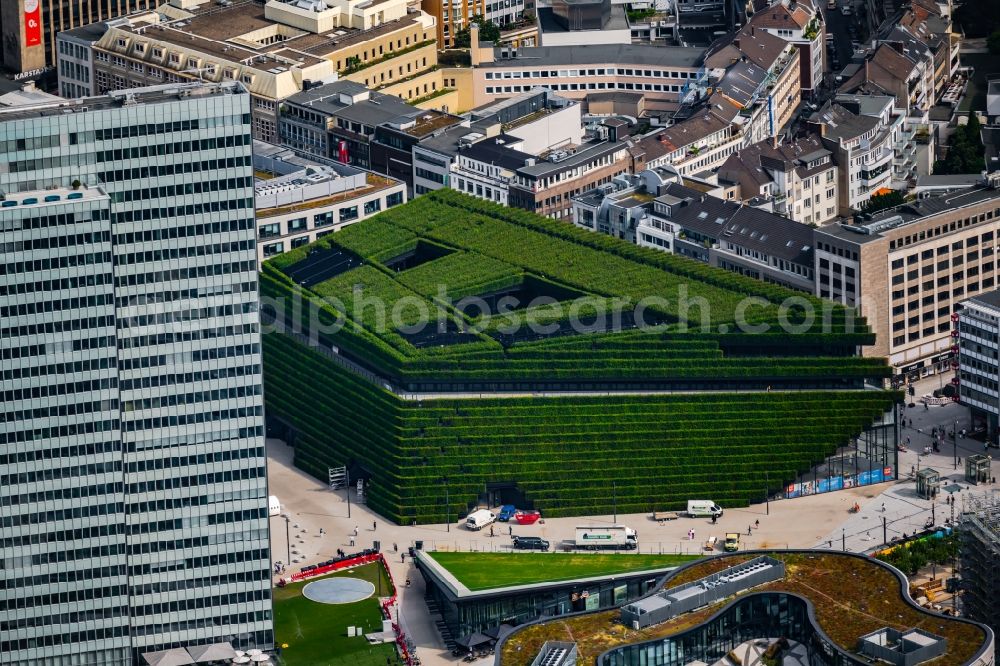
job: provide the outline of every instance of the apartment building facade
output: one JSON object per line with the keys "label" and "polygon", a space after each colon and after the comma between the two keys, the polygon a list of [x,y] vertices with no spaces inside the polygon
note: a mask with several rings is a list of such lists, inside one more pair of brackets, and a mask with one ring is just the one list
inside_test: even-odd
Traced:
{"label": "apartment building facade", "polygon": [[957,368],[956,379],[958,384],[960,401],[971,409],[974,428],[983,427],[989,440],[996,443],[1000,416],[1000,290],[987,292],[961,302],[957,313],[952,316],[955,321],[954,332],[958,349],[958,359],[952,364]]}
{"label": "apartment building facade", "polygon": [[952,315],[962,301],[997,288],[997,241],[1000,230],[1000,181],[995,178],[976,187],[940,196],[921,199],[848,224],[834,223],[815,229],[816,295],[858,308],[876,334],[876,344],[864,350],[865,355],[886,356],[898,374],[915,377],[952,368]]}
{"label": "apartment building facade", "polygon": [[6,592],[0,608],[0,648],[5,662],[25,665],[80,664],[131,666],[145,653],[177,646],[229,641],[242,648],[273,649],[269,540],[250,134],[250,96],[241,86],[192,85],[170,90],[150,89],[69,102],[0,109],[0,184],[6,196],[0,211],[0,307],[5,344],[0,360],[0,392],[7,415],[0,427],[3,520],[0,524],[0,555]]}
{"label": "apartment building facade", "polygon": [[894,148],[902,125],[902,118],[892,113],[893,102],[891,97],[855,95],[850,98],[840,97],[826,104],[809,119],[808,127],[819,135],[825,148],[831,151],[834,163],[838,166],[838,215],[846,217],[859,210],[878,192],[891,190],[893,179]]}
{"label": "apartment building facade", "polygon": [[256,176],[255,197],[257,252],[259,262],[309,243],[406,201],[406,186],[403,182],[328,160],[318,161],[303,157],[284,147],[254,142],[253,164]]}
{"label": "apartment building facade", "polygon": [[800,88],[802,96],[811,98],[822,84],[825,71],[825,20],[818,0],[815,4],[811,1],[781,0],[753,14],[748,23],[757,30],[761,30],[793,44],[798,50],[799,58]]}
{"label": "apartment building facade", "polygon": [[838,216],[838,168],[831,151],[824,146],[817,135],[810,135],[779,144],[776,140],[767,140],[745,147],[729,157],[717,172],[719,181],[739,185],[739,199],[749,205],[760,206],[801,223],[820,225]]}
{"label": "apartment building facade", "polygon": [[680,183],[667,183],[653,201],[648,215],[639,220],[635,233],[637,245],[680,254],[752,278],[802,291],[812,292],[814,284],[812,228],[763,210],[720,199]]}

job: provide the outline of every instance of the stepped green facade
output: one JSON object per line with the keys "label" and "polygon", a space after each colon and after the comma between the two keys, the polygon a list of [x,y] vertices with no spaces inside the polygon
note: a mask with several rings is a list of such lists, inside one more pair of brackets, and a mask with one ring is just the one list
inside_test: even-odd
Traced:
{"label": "stepped green facade", "polygon": [[[856,357],[857,346],[872,343],[871,333],[844,308],[700,264],[443,190],[389,211],[266,263],[260,277],[265,305],[284,329],[264,335],[265,393],[268,417],[290,428],[297,466],[322,479],[330,467],[348,465],[367,480],[367,499],[374,510],[399,523],[439,522],[462,515],[493,484],[511,483],[547,516],[609,513],[611,480],[615,480],[620,513],[681,508],[691,497],[709,497],[729,507],[763,499],[765,477],[773,491],[821,461],[893,407],[895,393],[863,389],[865,380],[879,380],[888,373],[883,360]],[[616,299],[632,304],[649,295],[667,296],[645,309],[650,329],[575,334],[567,331],[567,308],[516,308],[501,325],[459,305],[458,298],[513,293],[547,295],[562,303],[586,295],[581,312],[593,315]],[[419,340],[405,328],[416,321],[420,303],[448,318],[445,337]],[[479,391],[534,392],[556,390],[648,390],[675,393],[522,397],[479,397]],[[352,295],[358,290],[383,300],[389,310],[405,300],[400,327],[382,326],[375,307],[359,312]],[[519,317],[550,325],[562,333],[527,340],[507,324]],[[762,332],[737,332],[740,306],[749,296],[756,300],[744,317]],[[342,254],[353,259],[334,275],[317,274],[314,267],[333,264]],[[330,348],[366,370],[358,375],[331,358]],[[708,307],[684,308],[678,292]],[[402,399],[412,392],[430,392],[434,398]],[[344,325],[334,332],[327,327],[340,317]],[[455,335],[461,327],[477,327],[472,333]],[[326,352],[303,344],[310,337]],[[461,397],[440,398],[449,391],[462,391]],[[796,332],[781,331],[781,319]],[[777,305],[793,296],[791,308]]]}

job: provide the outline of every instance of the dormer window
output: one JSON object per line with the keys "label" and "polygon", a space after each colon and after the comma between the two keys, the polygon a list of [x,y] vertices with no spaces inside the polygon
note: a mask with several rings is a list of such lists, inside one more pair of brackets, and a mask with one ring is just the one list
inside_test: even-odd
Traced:
{"label": "dormer window", "polygon": [[137,43],[135,46],[135,50],[137,54],[144,54],[146,49],[145,44],[141,43]]}
{"label": "dormer window", "polygon": [[122,48],[126,47],[127,45],[127,40],[124,38],[118,38],[117,41],[117,45]]}
{"label": "dormer window", "polygon": [[252,84],[253,82],[253,75],[249,74],[245,74],[241,77],[241,81],[246,84]]}
{"label": "dormer window", "polygon": [[180,64],[180,55],[175,53],[171,53],[170,55],[169,53],[169,60],[170,64],[172,64],[176,65]]}
{"label": "dormer window", "polygon": [[156,48],[154,47],[152,52],[154,57],[157,58],[162,58],[163,56],[163,52],[162,48]]}

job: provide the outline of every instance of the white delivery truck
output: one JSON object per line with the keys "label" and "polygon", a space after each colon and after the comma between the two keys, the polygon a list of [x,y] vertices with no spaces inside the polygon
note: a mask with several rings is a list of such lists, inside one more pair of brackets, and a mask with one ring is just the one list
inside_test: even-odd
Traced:
{"label": "white delivery truck", "polygon": [[599,549],[632,550],[637,549],[637,532],[631,528],[623,525],[614,525],[610,526],[580,526],[576,527],[574,544],[576,548],[595,550]]}
{"label": "white delivery truck", "polygon": [[269,496],[268,502],[269,506],[269,516],[271,517],[280,515],[281,511],[281,508],[279,500],[277,497],[272,495],[273,496]]}
{"label": "white delivery truck", "polygon": [[690,517],[721,517],[724,510],[711,500],[689,500],[687,507],[687,515]]}
{"label": "white delivery truck", "polygon": [[496,521],[496,515],[490,511],[485,509],[480,509],[469,514],[466,520],[466,526],[468,530],[478,531]]}

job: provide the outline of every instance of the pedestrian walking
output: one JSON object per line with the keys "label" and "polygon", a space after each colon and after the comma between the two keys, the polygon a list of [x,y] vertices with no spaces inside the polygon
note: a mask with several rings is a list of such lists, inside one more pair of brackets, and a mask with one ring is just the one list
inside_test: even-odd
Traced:
{"label": "pedestrian walking", "polygon": [[755,528],[759,528],[759,519],[757,520],[755,520],[755,524],[754,526]]}
{"label": "pedestrian walking", "polygon": [[373,526],[372,530],[373,532],[376,531],[377,523],[376,521],[373,521]]}
{"label": "pedestrian walking", "polygon": [[884,501],[881,506],[881,512],[883,512],[883,514],[886,510]]}
{"label": "pedestrian walking", "polygon": [[403,553],[401,553],[401,563],[405,563],[405,556],[406,556],[405,552]]}
{"label": "pedestrian walking", "polygon": [[752,526],[748,525],[748,533],[747,531],[748,536],[751,535],[752,535]]}
{"label": "pedestrian walking", "polygon": [[509,536],[512,536],[512,526],[509,526]]}
{"label": "pedestrian walking", "polygon": [[393,545],[393,553],[398,552],[398,544],[394,542]]}
{"label": "pedestrian walking", "polygon": [[353,532],[353,536],[357,537],[359,533],[359,529],[357,525],[356,525]]}
{"label": "pedestrian walking", "polygon": [[495,536],[494,532],[494,528],[491,524],[490,529],[490,536],[491,538]]}
{"label": "pedestrian walking", "polygon": [[352,535],[350,538],[350,546],[353,547],[355,546],[355,539],[356,537]]}
{"label": "pedestrian walking", "polygon": [[696,535],[694,529],[692,529],[691,532],[691,536],[692,540],[694,540]]}

